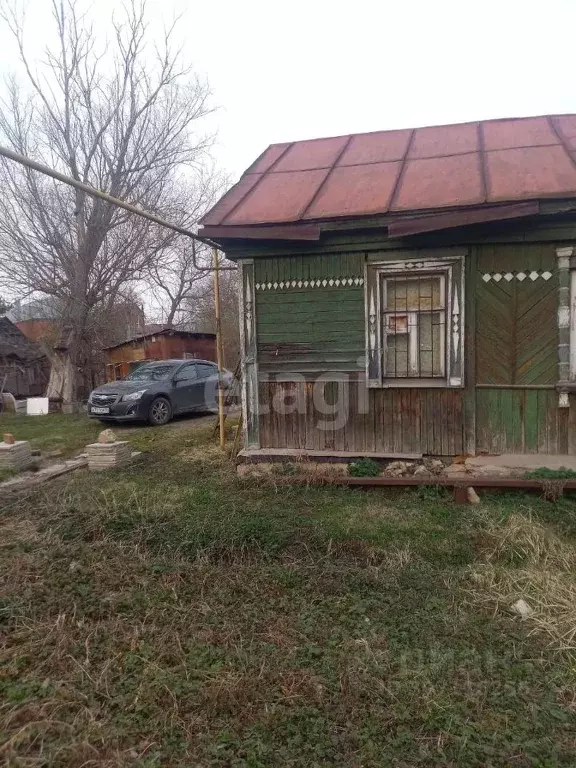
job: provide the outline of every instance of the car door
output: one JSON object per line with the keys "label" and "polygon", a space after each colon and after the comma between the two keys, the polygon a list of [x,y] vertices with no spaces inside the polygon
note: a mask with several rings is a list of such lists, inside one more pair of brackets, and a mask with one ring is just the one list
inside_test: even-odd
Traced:
{"label": "car door", "polygon": [[202,384],[201,402],[203,407],[209,409],[213,409],[217,407],[218,375],[218,368],[213,364],[202,362],[198,362],[196,365],[199,380]]}
{"label": "car door", "polygon": [[202,382],[199,380],[195,363],[188,363],[178,370],[174,378],[172,394],[172,400],[176,412],[180,413],[193,410],[202,406],[203,400],[203,389]]}

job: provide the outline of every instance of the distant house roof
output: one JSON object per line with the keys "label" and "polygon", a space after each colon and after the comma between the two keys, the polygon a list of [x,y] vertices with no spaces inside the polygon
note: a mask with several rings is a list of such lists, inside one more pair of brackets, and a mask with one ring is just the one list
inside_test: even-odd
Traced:
{"label": "distant house roof", "polygon": [[47,296],[37,299],[33,299],[25,303],[20,302],[16,302],[6,315],[13,323],[31,320],[58,320],[62,315],[62,302],[54,297]]}
{"label": "distant house roof", "polygon": [[241,178],[203,218],[203,226],[241,226],[283,224],[388,213],[401,213],[539,199],[576,197],[576,114],[494,120],[351,135],[271,145],[245,172]]}
{"label": "distant house roof", "polygon": [[25,362],[38,359],[45,357],[44,353],[38,345],[28,339],[8,317],[0,317],[0,359],[5,358],[16,358]]}
{"label": "distant house roof", "polygon": [[214,339],[216,334],[210,333],[202,333],[180,330],[173,328],[160,328],[160,330],[152,331],[129,338],[125,340],[103,348],[106,349],[112,349],[129,344],[145,340],[154,336],[165,335],[173,335],[185,338],[196,339]]}

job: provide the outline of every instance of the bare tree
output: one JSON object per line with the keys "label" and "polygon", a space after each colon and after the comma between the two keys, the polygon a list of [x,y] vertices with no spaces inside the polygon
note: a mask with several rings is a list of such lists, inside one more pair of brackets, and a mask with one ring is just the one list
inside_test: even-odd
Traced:
{"label": "bare tree", "polygon": [[[158,306],[162,308],[161,317],[164,325],[171,328],[177,320],[181,323],[189,320],[189,304],[209,291],[207,273],[201,269],[211,265],[211,254],[206,246],[182,236],[177,236],[170,239],[155,259],[151,261],[146,278],[147,285]],[[196,224],[204,212],[213,204],[227,182],[226,177],[209,168],[202,177],[196,179],[194,185],[183,185],[181,193],[181,203],[172,210],[172,218],[190,229]]]}
{"label": "bare tree", "polygon": [[[10,0],[0,0],[1,17],[16,41],[24,77],[24,88],[15,77],[7,81],[6,96],[0,108],[0,138],[18,152],[29,155],[79,180],[152,210],[167,212],[178,195],[179,183],[202,178],[213,138],[196,130],[210,110],[208,85],[188,67],[175,43],[175,23],[153,44],[147,23],[145,0],[133,0],[124,7],[122,18],[111,20],[109,39],[100,41],[77,0],[51,0],[57,42],[46,49],[46,60],[37,66],[29,59],[25,45],[24,21]],[[0,276],[13,292],[46,294],[60,299],[65,305],[66,324],[54,368],[51,393],[71,402],[86,396],[88,360],[93,343],[95,315],[111,304],[127,285],[149,273],[151,262],[171,244],[174,235],[110,205],[8,161],[0,162],[0,254]]]}
{"label": "bare tree", "polygon": [[[240,350],[238,314],[238,275],[236,271],[220,271],[220,277],[221,329],[225,366],[233,370],[239,361]],[[197,331],[215,332],[214,289],[212,275],[209,280],[204,283],[201,290],[194,297],[187,300],[184,307],[188,320]]]}
{"label": "bare tree", "polygon": [[181,240],[171,247],[166,249],[162,258],[151,264],[149,275],[150,288],[157,305],[162,307],[161,320],[166,327],[172,327],[178,319],[181,323],[187,321],[189,314],[186,305],[209,291],[206,279],[206,273],[196,269],[194,265],[194,244]]}

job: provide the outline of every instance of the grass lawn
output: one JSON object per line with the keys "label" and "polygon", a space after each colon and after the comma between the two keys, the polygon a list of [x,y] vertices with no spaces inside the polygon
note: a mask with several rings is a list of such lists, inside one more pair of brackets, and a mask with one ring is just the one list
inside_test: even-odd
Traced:
{"label": "grass lawn", "polygon": [[[521,494],[488,497],[480,507],[456,506],[448,494],[434,489],[387,492],[284,485],[282,471],[266,480],[238,479],[230,462],[219,454],[206,423],[191,419],[187,424],[130,430],[130,439],[146,455],[129,470],[92,475],[82,470],[21,498],[0,501],[1,636],[0,645],[0,756],[7,766],[172,766],[315,767],[508,766],[512,768],[575,766],[576,760],[576,503],[565,497],[554,504]],[[41,446],[64,442],[81,446],[100,429],[82,419],[56,416],[61,441],[42,432],[41,418],[19,419],[11,430]],[[515,616],[508,607],[523,596],[535,610],[526,620]]]}
{"label": "grass lawn", "polygon": [[[96,420],[90,419],[85,415],[67,415],[58,413],[41,416],[26,416],[10,414],[0,415],[0,439],[3,432],[12,432],[17,440],[29,440],[33,448],[39,449],[44,453],[67,458],[83,450],[88,443],[95,441],[99,432],[107,426]],[[138,428],[123,426],[117,428],[112,423],[111,427],[122,433],[130,434]]]}

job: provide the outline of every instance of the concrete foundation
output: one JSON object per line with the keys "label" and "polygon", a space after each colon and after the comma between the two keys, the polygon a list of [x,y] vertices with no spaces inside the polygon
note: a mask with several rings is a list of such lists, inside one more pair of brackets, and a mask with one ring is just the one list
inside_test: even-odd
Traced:
{"label": "concrete foundation", "polygon": [[125,466],[130,462],[132,454],[129,441],[117,441],[112,443],[94,443],[86,446],[86,452],[88,460],[88,466],[90,470],[97,471]]}
{"label": "concrete foundation", "polygon": [[0,442],[0,469],[10,469],[19,472],[26,470],[34,463],[29,442],[27,441],[16,441],[13,443]]}
{"label": "concrete foundation", "polygon": [[576,455],[529,454],[503,454],[494,456],[478,456],[466,459],[466,465],[474,471],[480,470],[485,467],[496,467],[520,470],[524,472],[543,467],[553,470],[557,470],[563,467],[576,471]]}

